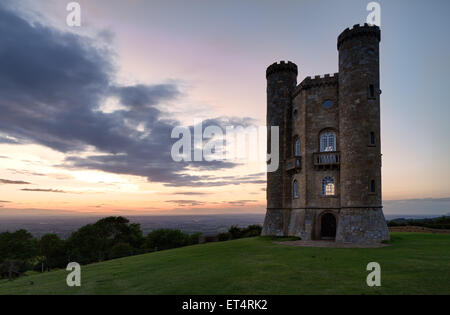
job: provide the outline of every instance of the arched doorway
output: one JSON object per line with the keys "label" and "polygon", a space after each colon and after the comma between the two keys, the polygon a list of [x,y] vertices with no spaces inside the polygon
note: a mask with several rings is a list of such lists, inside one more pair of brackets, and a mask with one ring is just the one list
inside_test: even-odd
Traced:
{"label": "arched doorway", "polygon": [[336,220],[335,216],[331,213],[325,213],[321,218],[321,239],[323,239],[334,240],[336,235]]}

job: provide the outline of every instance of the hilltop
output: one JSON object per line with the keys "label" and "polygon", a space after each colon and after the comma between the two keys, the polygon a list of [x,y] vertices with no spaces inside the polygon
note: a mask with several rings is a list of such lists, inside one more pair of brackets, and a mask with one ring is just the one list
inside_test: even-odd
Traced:
{"label": "hilltop", "polygon": [[[66,287],[67,271],[61,270],[21,277],[11,282],[4,280],[0,281],[0,294],[450,294],[450,234],[392,233],[392,240],[389,246],[381,248],[348,249],[336,248],[319,248],[299,247],[275,244],[273,239],[261,237],[203,244],[133,256],[82,266],[82,287]],[[367,264],[374,261],[381,265],[381,287],[370,287],[366,286]]]}

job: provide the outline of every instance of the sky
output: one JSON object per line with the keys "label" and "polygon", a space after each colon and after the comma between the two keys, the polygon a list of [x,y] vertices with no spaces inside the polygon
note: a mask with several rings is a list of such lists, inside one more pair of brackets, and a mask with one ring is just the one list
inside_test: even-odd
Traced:
{"label": "sky", "polygon": [[[354,0],[332,1],[272,0],[186,1],[98,0],[78,1],[81,7],[81,27],[69,27],[66,23],[68,0],[5,0],[0,3],[0,213],[9,213],[26,209],[35,214],[42,210],[78,214],[152,214],[265,212],[265,176],[260,163],[247,161],[175,162],[169,154],[172,146],[171,131],[178,126],[194,126],[199,118],[204,120],[204,125],[227,125],[264,126],[266,114],[265,68],[277,60],[291,60],[299,66],[299,83],[304,77],[337,72],[337,36],[346,28],[366,21],[368,1]],[[449,1],[397,1],[380,1],[382,38],[380,46],[383,196],[385,214],[444,214],[450,212],[449,160],[450,152],[448,123],[450,90],[447,86],[450,63],[450,44],[446,14],[450,9]]]}

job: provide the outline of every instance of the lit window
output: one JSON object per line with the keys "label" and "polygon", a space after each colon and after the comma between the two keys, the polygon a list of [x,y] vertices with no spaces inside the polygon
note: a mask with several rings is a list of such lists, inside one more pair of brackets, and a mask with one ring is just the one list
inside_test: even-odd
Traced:
{"label": "lit window", "polygon": [[326,131],[328,132],[323,132],[320,137],[320,152],[332,152],[336,151],[336,140],[335,133],[331,131]]}
{"label": "lit window", "polygon": [[327,196],[331,196],[335,195],[335,187],[334,178],[330,177],[325,177],[322,181],[322,195]]}
{"label": "lit window", "polygon": [[295,198],[299,198],[299,193],[298,184],[297,180],[294,180],[293,183],[293,197]]}
{"label": "lit window", "polygon": [[299,138],[296,138],[294,150],[295,156],[299,156],[301,155],[301,151],[300,140]]}

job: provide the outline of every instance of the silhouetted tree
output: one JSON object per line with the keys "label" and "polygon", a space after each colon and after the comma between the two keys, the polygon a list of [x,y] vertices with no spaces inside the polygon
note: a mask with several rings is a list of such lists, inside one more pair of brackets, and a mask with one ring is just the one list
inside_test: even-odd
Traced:
{"label": "silhouetted tree", "polygon": [[119,243],[127,243],[134,249],[138,250],[144,245],[144,238],[139,224],[131,224],[128,219],[121,217],[108,217],[98,221],[93,224],[89,224],[82,227],[77,231],[71,234],[67,241],[69,259],[81,263],[90,263],[110,259],[109,255],[113,246]]}
{"label": "silhouetted tree", "polygon": [[32,267],[33,261],[37,254],[37,241],[30,233],[23,229],[12,233],[8,232],[0,233],[0,273],[3,277],[7,277],[10,279],[24,272]]}
{"label": "silhouetted tree", "polygon": [[135,251],[131,245],[127,243],[123,242],[120,242],[113,245],[108,254],[108,257],[111,259],[119,258],[128,256],[133,255],[134,251]]}
{"label": "silhouetted tree", "polygon": [[39,241],[39,255],[43,257],[43,262],[47,270],[54,268],[60,268],[65,267],[68,261],[67,258],[65,244],[64,240],[61,240],[58,235],[54,234],[44,234]]}

